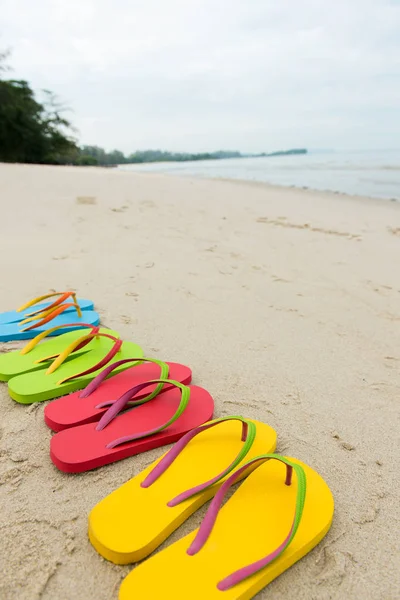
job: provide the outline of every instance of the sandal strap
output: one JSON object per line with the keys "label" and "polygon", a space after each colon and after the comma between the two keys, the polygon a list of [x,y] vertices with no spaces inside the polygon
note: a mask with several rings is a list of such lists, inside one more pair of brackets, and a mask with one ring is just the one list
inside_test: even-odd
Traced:
{"label": "sandal strap", "polygon": [[[113,403],[97,424],[96,430],[101,431],[120,413],[135,395],[145,388],[156,383],[162,385],[167,384],[181,389],[181,399],[178,408],[174,414],[167,422],[160,426],[151,430],[146,431],[131,435],[121,437],[107,444],[106,447],[110,449],[127,442],[132,441],[150,436],[160,432],[168,427],[176,421],[181,415],[185,409],[190,399],[190,388],[187,386],[176,381],[167,379],[160,379],[149,381],[135,386],[126,392],[117,400]],[[150,398],[140,400],[137,404],[141,404],[152,398]],[[148,396],[154,397],[154,392]],[[102,403],[97,407],[103,407]]]}
{"label": "sandal strap", "polygon": [[[46,330],[39,334],[25,345],[20,352],[21,355],[24,355],[28,353],[41,341],[52,333],[56,331],[61,329],[65,329],[66,325],[59,325],[52,328]],[[83,329],[87,328],[91,329],[91,333],[96,336],[99,332],[100,327],[89,324],[83,323],[70,323],[66,326],[71,327],[75,327]],[[59,356],[59,353],[58,353],[34,362],[38,363],[42,362],[50,358],[54,358],[54,356]],[[75,348],[75,352],[80,349],[90,341],[89,339],[87,342]]]}
{"label": "sandal strap", "polygon": [[76,340],[72,343],[61,353],[57,357],[46,371],[46,375],[53,373],[68,357],[73,352],[90,342],[99,337],[103,337],[111,339],[114,343],[112,347],[106,355],[97,363],[88,369],[73,375],[67,377],[57,382],[57,386],[64,383],[97,371],[109,363],[120,350],[123,343],[123,340],[102,332],[98,332],[96,333],[91,333]]}
{"label": "sandal strap", "polygon": [[187,407],[190,397],[190,388],[183,384],[174,380],[165,379],[165,380],[157,379],[159,380],[151,380],[133,387],[120,397],[108,410],[101,418],[96,427],[97,432],[103,430],[125,407],[132,398],[143,389],[156,383],[168,384],[178,388],[181,392],[181,397],[179,405],[173,416],[165,423],[151,430],[146,431],[131,435],[124,436],[110,442],[106,446],[109,450],[124,443],[148,437],[162,431],[167,428],[178,419]]}
{"label": "sandal strap", "polygon": [[[104,369],[89,383],[87,387],[83,389],[79,396],[81,398],[85,398],[91,395],[112,372],[114,370],[120,366],[132,362],[135,366],[139,363],[149,362],[156,364],[160,367],[160,379],[168,379],[169,371],[169,366],[164,362],[156,359],[148,358],[130,358],[128,359],[124,359],[111,364]],[[135,405],[139,405],[152,399],[162,390],[163,384],[160,383],[152,393],[140,400],[135,401]],[[101,403],[95,408],[102,408],[110,406],[116,402],[115,400]]]}
{"label": "sandal strap", "polygon": [[52,309],[47,309],[25,319],[19,323],[20,326],[33,321],[39,320],[39,322],[22,329],[23,332],[31,330],[40,327],[44,325],[55,318],[69,308],[72,307],[76,308],[77,313],[79,318],[83,317],[82,316],[82,312],[80,307],[77,303],[74,302],[70,303],[66,303]]}
{"label": "sandal strap", "polygon": [[275,550],[265,557],[230,574],[217,584],[217,588],[221,591],[228,590],[264,568],[284,552],[294,538],[301,520],[304,508],[306,493],[306,476],[303,468],[298,464],[293,462],[282,456],[273,454],[265,454],[250,460],[231,475],[222,485],[212,501],[194,539],[186,553],[191,556],[197,554],[208,540],[218,516],[225,496],[230,487],[237,482],[238,478],[247,470],[253,470],[269,460],[278,460],[286,466],[286,474],[285,485],[291,485],[293,472],[295,472],[297,479],[297,490],[294,519],[287,535],[280,545]]}
{"label": "sandal strap", "polygon": [[246,456],[253,444],[256,434],[256,425],[252,422],[240,416],[229,416],[220,418],[200,426],[192,430],[183,436],[164,456],[147,476],[141,484],[141,487],[146,488],[151,486],[169,467],[193,438],[204,431],[225,422],[233,420],[239,420],[242,424],[242,434],[241,439],[244,443],[238,454],[226,469],[211,479],[192,488],[183,492],[168,502],[168,506],[172,507],[177,505],[189,498],[210,487],[218,482],[233,470]]}
{"label": "sandal strap", "polygon": [[[52,309],[57,306],[63,303],[67,298],[72,297],[74,303],[77,303],[76,292],[72,291],[66,291],[64,292],[58,292],[46,294],[35,298],[29,301],[17,309],[16,308],[16,312],[21,312],[26,309],[39,303],[46,299],[58,296],[58,299],[45,308],[47,310]],[[26,315],[26,317],[32,316],[43,311],[40,309]]]}

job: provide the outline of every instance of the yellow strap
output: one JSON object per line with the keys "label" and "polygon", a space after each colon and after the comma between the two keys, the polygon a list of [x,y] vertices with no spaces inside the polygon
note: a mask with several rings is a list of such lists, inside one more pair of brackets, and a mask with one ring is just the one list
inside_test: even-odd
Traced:
{"label": "yellow strap", "polygon": [[53,359],[53,360],[59,356],[59,353],[54,353],[56,354],[46,356],[46,357],[41,358],[34,361],[34,364],[40,364],[42,363]]}
{"label": "yellow strap", "polygon": [[[51,333],[60,329],[65,329],[66,325],[59,325],[52,328],[48,329],[43,332],[39,334],[34,338],[28,342],[26,346],[24,346],[20,352],[21,355],[24,355],[31,351],[39,342],[47,336],[51,334]],[[84,324],[82,324],[82,328],[84,328]]]}
{"label": "yellow strap", "polygon": [[36,320],[44,319],[54,314],[54,318],[60,314],[65,310],[73,306],[75,307],[79,318],[83,317],[82,316],[82,312],[80,306],[76,302],[72,303],[66,304],[63,310],[63,305],[59,305],[53,308],[45,310],[41,312],[37,312],[31,313],[32,316],[27,315],[28,318],[26,318],[19,323],[20,326]]}
{"label": "yellow strap", "polygon": [[68,293],[68,295],[72,295],[74,302],[76,302],[76,293],[71,291],[71,292],[57,292],[43,295],[35,298],[31,300],[17,309],[16,308],[16,312],[20,312],[42,301],[52,297],[65,295]]}
{"label": "yellow strap", "polygon": [[46,317],[52,313],[54,309],[49,309],[38,313],[35,311],[34,313],[30,313],[24,320],[20,321],[20,325],[22,325],[32,321],[41,319]]}
{"label": "yellow strap", "polygon": [[98,337],[93,335],[93,333],[89,333],[74,341],[58,355],[56,359],[52,363],[45,373],[46,375],[54,372],[80,344],[90,338]]}

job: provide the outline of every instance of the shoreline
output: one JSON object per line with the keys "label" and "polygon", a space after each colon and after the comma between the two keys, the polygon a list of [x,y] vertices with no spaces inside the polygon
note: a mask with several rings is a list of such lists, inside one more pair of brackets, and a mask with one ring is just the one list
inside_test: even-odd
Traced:
{"label": "shoreline", "polygon": [[[268,182],[261,179],[248,179],[244,178],[219,176],[211,177],[206,174],[186,172],[180,170],[176,172],[172,169],[163,169],[157,170],[145,169],[141,170],[141,165],[131,165],[135,168],[130,169],[128,165],[118,165],[118,170],[138,173],[171,175],[175,177],[192,177],[205,179],[213,181],[237,181],[252,184],[261,184],[276,188],[293,189],[301,191],[307,191],[354,197],[381,200],[400,203],[400,196],[378,196],[356,193],[354,194],[336,189],[330,189],[314,188],[308,185],[298,185],[290,183],[284,184]],[[155,164],[153,163],[147,163],[148,166]],[[161,165],[170,163],[158,163]],[[366,168],[367,171],[372,169]],[[175,164],[182,164],[180,163],[172,163]]]}
{"label": "shoreline", "polygon": [[271,191],[294,191],[300,193],[323,195],[335,197],[341,197],[344,199],[352,199],[364,202],[370,201],[387,202],[400,205],[400,199],[392,199],[373,196],[365,196],[330,190],[320,190],[306,186],[298,187],[294,185],[280,185],[262,181],[232,178],[215,177],[215,178],[198,175],[189,174],[187,175],[153,171],[152,172],[138,171],[142,174],[151,175],[162,175],[180,178],[189,178],[205,180],[210,182],[222,182],[247,186],[266,188]]}
{"label": "shoreline", "polygon": [[238,178],[212,177],[203,176],[198,174],[174,174],[173,172],[159,171],[149,171],[137,169],[126,169],[122,168],[118,165],[102,166],[85,166],[63,165],[48,165],[24,163],[4,163],[0,162],[0,166],[31,167],[46,168],[86,170],[122,172],[148,176],[165,176],[180,179],[186,179],[190,178],[212,182],[221,182],[267,188],[268,190],[275,191],[286,190],[319,195],[321,194],[334,197],[341,197],[348,199],[360,200],[364,202],[369,201],[376,201],[396,204],[400,204],[400,198],[385,198],[377,196],[372,196],[356,194],[327,189],[323,190],[306,186],[287,185],[275,184],[259,180],[242,179]]}
{"label": "shoreline", "polygon": [[109,171],[121,173],[131,173],[135,175],[171,177],[177,179],[194,179],[211,182],[221,182],[265,188],[272,191],[294,191],[300,194],[307,193],[305,194],[323,195],[342,198],[346,199],[361,200],[362,202],[375,201],[400,205],[400,198],[384,198],[377,196],[365,196],[358,194],[351,194],[337,190],[321,190],[307,186],[285,185],[276,184],[257,180],[220,177],[207,177],[202,175],[184,174],[180,173],[176,174],[164,171],[144,171],[133,169],[131,170],[122,168],[118,165],[106,166],[86,166],[64,165],[44,165],[25,163],[4,163],[0,162],[0,166],[31,167],[58,169],[77,169],[80,171]]}
{"label": "shoreline", "polygon": [[[4,255],[0,267],[0,310],[8,310],[52,288],[58,291],[75,287],[80,297],[93,299],[102,323],[142,346],[145,355],[188,365],[193,369],[193,383],[209,390],[215,401],[215,417],[237,414],[270,424],[278,433],[277,452],[300,459],[319,472],[333,492],[336,509],[332,528],[325,539],[308,555],[257,595],[255,600],[359,600],[360,596],[382,600],[400,598],[400,580],[397,565],[396,499],[400,490],[398,432],[400,380],[399,328],[400,324],[400,204],[374,199],[274,186],[257,182],[210,179],[92,167],[62,167],[0,164],[0,235]],[[6,384],[1,383],[0,522],[2,542],[0,593],[2,600],[117,600],[120,582],[134,566],[115,566],[99,557],[87,539],[87,515],[94,505],[161,455],[161,448],[79,475],[65,475],[56,469],[48,456],[51,434],[43,419],[44,402],[24,407],[9,398]],[[163,548],[197,527],[205,512],[204,506],[163,543]],[[21,343],[0,344],[0,353],[20,347]]]}
{"label": "shoreline", "polygon": [[[398,199],[394,198],[385,198],[373,196],[364,196],[356,194],[350,194],[345,192],[330,190],[320,190],[306,186],[298,187],[294,185],[284,185],[272,184],[267,182],[244,180],[246,179],[234,179],[218,178],[219,181],[224,181],[233,183],[236,182],[243,184],[252,184],[256,185],[258,184],[265,185],[270,189],[294,190],[300,193],[304,192],[314,194],[325,194],[330,196],[341,197],[345,199],[352,199],[364,201],[374,201],[395,203],[400,204],[400,196]],[[211,182],[216,179],[208,178]]]}

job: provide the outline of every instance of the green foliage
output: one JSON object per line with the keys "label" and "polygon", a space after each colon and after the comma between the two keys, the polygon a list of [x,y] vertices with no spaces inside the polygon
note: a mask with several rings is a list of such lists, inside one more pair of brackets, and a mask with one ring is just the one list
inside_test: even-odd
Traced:
{"label": "green foliage", "polygon": [[263,156],[271,157],[278,156],[299,155],[307,154],[309,150],[305,149],[290,149],[292,150],[282,151],[277,151],[272,153],[266,154],[264,153],[259,156]]}
{"label": "green foliage", "polygon": [[83,156],[86,160],[91,159],[93,162],[90,164],[97,164],[103,166],[116,165],[125,163],[126,159],[123,153],[117,150],[107,153],[104,149],[97,146],[83,146],[80,150],[79,157],[76,164],[82,164],[81,160]]}
{"label": "green foliage", "polygon": [[234,158],[242,156],[239,152],[221,151],[210,153],[200,153],[196,154],[184,153],[175,153],[158,150],[149,150],[145,151],[138,151],[131,155],[126,159],[126,163],[172,162],[180,162],[204,160],[212,160],[226,158]]}
{"label": "green foliage", "polygon": [[5,60],[7,53],[0,53],[0,161],[15,162],[61,164],[74,162],[78,155],[78,149],[73,138],[69,136],[68,132],[71,128],[69,121],[62,116],[63,107],[58,104],[53,94],[47,91],[45,100],[42,104],[36,99],[33,91],[25,80],[1,79],[1,73],[6,71]]}
{"label": "green foliage", "polygon": [[138,151],[125,157],[123,153],[117,150],[107,153],[104,149],[97,146],[83,146],[80,150],[80,157],[75,164],[88,164],[82,162],[82,157],[91,157],[98,162],[92,164],[97,164],[103,166],[111,166],[123,164],[135,164],[159,162],[178,162],[225,159],[236,158],[267,157],[296,154],[304,154],[308,151],[304,149],[296,149],[271,153],[253,154],[248,154],[244,155],[237,151],[220,151],[209,153],[199,153],[195,154],[187,153],[176,153],[159,150],[152,150]]}
{"label": "green foliage", "polygon": [[87,154],[80,154],[75,161],[76,166],[96,166],[99,164],[97,159],[94,157]]}
{"label": "green foliage", "polygon": [[[90,156],[97,161],[97,164],[104,166],[109,166],[123,164],[145,163],[158,162],[178,162],[204,160],[239,157],[242,155],[238,152],[233,152],[221,151],[210,153],[191,154],[189,153],[174,153],[166,151],[156,150],[137,151],[127,157],[121,152],[117,150],[108,153],[103,149],[97,146],[83,146],[80,150],[80,158]],[[82,164],[79,158],[76,164]]]}

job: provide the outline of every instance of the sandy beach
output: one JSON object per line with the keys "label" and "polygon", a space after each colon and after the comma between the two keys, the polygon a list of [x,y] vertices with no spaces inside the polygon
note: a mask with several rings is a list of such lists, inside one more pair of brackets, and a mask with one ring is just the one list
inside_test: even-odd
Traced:
{"label": "sandy beach", "polygon": [[[278,432],[278,452],[299,458],[320,472],[332,490],[336,505],[332,529],[318,547],[256,597],[262,600],[395,600],[400,598],[398,517],[399,478],[400,310],[400,203],[253,184],[124,172],[112,169],[0,165],[0,310],[8,310],[48,290],[77,289],[80,296],[93,299],[105,325],[142,346],[146,355],[187,364],[193,369],[193,382],[208,389],[216,401],[215,416],[240,414],[269,423]],[[132,567],[115,566],[101,558],[87,540],[87,517],[91,508],[102,498],[153,461],[162,451],[157,450],[81,475],[62,475],[48,458],[51,433],[43,421],[43,402],[24,407],[10,399],[4,383],[0,385],[1,414],[0,489],[1,564],[0,597],[4,600],[116,600],[120,583]],[[183,525],[166,543],[181,537],[200,523],[204,507]],[[20,347],[22,343],[0,344],[0,353]]]}

